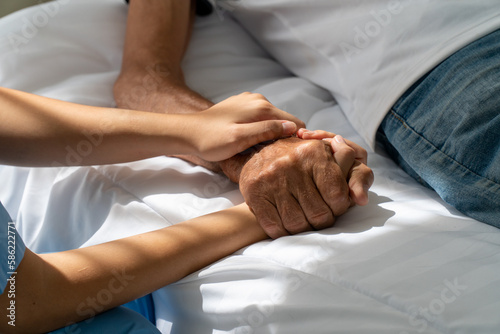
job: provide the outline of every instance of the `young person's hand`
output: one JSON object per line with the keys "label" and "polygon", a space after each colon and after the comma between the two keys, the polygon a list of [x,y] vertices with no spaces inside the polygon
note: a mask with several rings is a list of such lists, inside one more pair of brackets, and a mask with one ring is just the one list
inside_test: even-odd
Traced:
{"label": "young person's hand", "polygon": [[198,156],[208,161],[220,161],[231,157],[257,144],[293,135],[304,123],[296,117],[281,110],[274,106],[263,95],[251,93],[243,93],[236,96],[231,97],[213,106],[205,111],[190,115],[193,122],[189,123],[190,127],[189,131],[193,131],[192,135]]}

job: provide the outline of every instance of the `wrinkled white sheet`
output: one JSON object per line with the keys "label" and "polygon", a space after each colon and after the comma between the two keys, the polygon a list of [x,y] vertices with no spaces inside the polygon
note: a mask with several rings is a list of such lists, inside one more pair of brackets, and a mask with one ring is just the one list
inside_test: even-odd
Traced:
{"label": "wrinkled white sheet", "polygon": [[[367,207],[354,207],[339,219],[335,227],[321,231],[257,243],[154,293],[158,327],[165,333],[496,333],[500,326],[500,231],[463,216],[442,202],[433,192],[418,185],[381,153],[369,150],[369,160],[376,176]],[[242,202],[238,187],[219,175],[174,158],[161,157],[127,164],[76,168],[32,168],[0,167],[0,199],[14,218],[27,246],[38,252],[56,251],[89,245],[155,229]],[[105,106],[113,105],[112,85],[119,71],[127,9],[121,0],[62,0],[21,11],[0,20],[0,85],[74,102]],[[273,60],[231,18],[214,16],[197,21],[185,64],[187,81],[195,90],[215,101],[243,91],[261,92],[280,107],[307,120],[309,128],[321,128],[339,133],[352,140],[363,142],[348,123],[329,93],[293,75]]]}

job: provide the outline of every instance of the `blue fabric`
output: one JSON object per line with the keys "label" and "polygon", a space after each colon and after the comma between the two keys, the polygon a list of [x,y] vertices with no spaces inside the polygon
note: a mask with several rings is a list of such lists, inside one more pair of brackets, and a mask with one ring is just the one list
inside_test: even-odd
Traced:
{"label": "blue fabric", "polygon": [[[124,333],[142,334],[153,333],[160,333],[153,324],[155,320],[154,315],[154,308],[151,294],[127,304],[130,308],[122,307],[116,308],[85,321],[62,328],[50,333],[115,333],[119,334]],[[0,274],[0,287],[2,294],[6,287],[11,276],[15,278],[15,272],[24,255],[26,249],[23,241],[17,232],[11,218],[3,206],[0,201],[0,265],[1,269]],[[130,309],[131,308],[144,314],[144,316]]]}
{"label": "blue fabric", "polygon": [[154,305],[153,299],[151,294],[147,295],[122,305],[123,306],[128,308],[137,312],[149,320],[152,324],[156,324],[155,310]]}
{"label": "blue fabric", "polygon": [[[0,281],[0,293],[2,293],[6,287],[9,279],[12,276],[14,280],[16,270],[24,255],[25,250],[25,246],[23,241],[19,235],[11,218],[6,210],[0,201]],[[15,285],[15,281],[13,281]]]}
{"label": "blue fabric", "polygon": [[84,321],[50,332],[52,334],[67,334],[71,333],[88,334],[108,333],[121,334],[149,334],[160,333],[160,331],[149,321],[140,314],[125,307],[121,306]]}
{"label": "blue fabric", "polygon": [[382,122],[376,139],[385,146],[388,153],[406,172],[423,184],[433,189],[447,202],[463,213],[480,221],[500,228],[500,29],[470,44],[445,60],[416,83],[399,99]]}

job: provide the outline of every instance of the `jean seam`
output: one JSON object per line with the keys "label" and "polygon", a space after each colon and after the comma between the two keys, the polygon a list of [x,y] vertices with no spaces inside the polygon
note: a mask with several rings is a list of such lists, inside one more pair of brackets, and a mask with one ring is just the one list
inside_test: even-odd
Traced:
{"label": "jean seam", "polygon": [[443,150],[437,147],[424,136],[417,131],[409,125],[406,121],[403,116],[399,115],[392,107],[389,113],[407,129],[414,133],[416,135],[422,140],[432,147],[435,151],[451,160],[458,165],[463,168],[468,172],[480,178],[488,181],[492,183],[498,187],[500,187],[499,183],[485,176],[479,174],[474,171],[469,167],[463,164],[444,152]]}

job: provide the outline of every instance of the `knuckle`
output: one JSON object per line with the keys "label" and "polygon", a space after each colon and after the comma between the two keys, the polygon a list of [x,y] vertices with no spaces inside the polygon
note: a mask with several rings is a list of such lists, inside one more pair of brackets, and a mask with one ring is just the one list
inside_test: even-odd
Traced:
{"label": "knuckle", "polygon": [[225,129],[225,135],[224,133],[225,140],[231,143],[238,141],[238,139],[242,138],[243,136],[241,131],[235,126],[230,126]]}
{"label": "knuckle", "polygon": [[265,96],[259,93],[250,93],[252,96],[253,97],[256,99],[263,100],[267,101],[268,100],[264,97]]}
{"label": "knuckle", "polygon": [[[259,175],[252,176],[246,177],[240,185],[241,190],[244,196],[247,200],[249,206],[254,207],[259,205],[260,198],[263,192],[261,188],[265,183],[261,179]],[[241,187],[242,184],[245,187]]]}
{"label": "knuckle", "polygon": [[280,222],[276,222],[267,218],[261,218],[257,217],[257,221],[258,221],[261,227],[267,235],[274,239],[278,238],[279,237],[287,235],[286,231],[280,226]]}
{"label": "knuckle", "polygon": [[252,98],[253,94],[253,93],[246,91],[241,93],[237,96],[248,98]]}
{"label": "knuckle", "polygon": [[357,173],[359,173],[360,177],[367,180],[371,180],[371,182],[374,178],[374,174],[372,169],[366,165],[364,164],[360,164],[356,170],[357,170]]}
{"label": "knuckle", "polygon": [[249,202],[249,206],[254,207],[261,206],[265,206],[265,200],[272,203],[275,193],[276,187],[280,187],[277,183],[272,181],[277,179],[272,173],[268,172],[260,173],[253,173],[244,177],[244,179],[240,180],[240,189],[245,198]]}
{"label": "knuckle", "polygon": [[342,155],[346,158],[353,160],[355,160],[356,156],[356,151],[351,147],[346,145],[341,148],[342,152]]}
{"label": "knuckle", "polygon": [[289,233],[295,234],[303,232],[308,230],[308,224],[303,218],[299,217],[293,217],[295,218],[286,219],[285,223],[284,221],[285,228]]}
{"label": "knuckle", "polygon": [[365,149],[362,147],[361,147],[358,149],[361,156],[365,158],[366,158],[368,154],[366,149]]}
{"label": "knuckle", "polygon": [[255,101],[255,107],[261,112],[263,112],[268,113],[273,107],[273,105],[268,101],[264,99],[259,99]]}
{"label": "knuckle", "polygon": [[276,183],[276,178],[280,176],[284,176],[285,180],[290,179],[293,174],[289,174],[301,160],[299,156],[292,154],[286,154],[275,158],[274,160],[269,162],[269,163],[265,168],[261,170],[262,177],[271,181],[275,180]]}
{"label": "knuckle", "polygon": [[362,172],[368,174],[373,175],[373,170],[371,168],[364,164],[361,164],[361,168]]}
{"label": "knuckle", "polygon": [[334,221],[333,216],[330,210],[318,210],[308,217],[309,222],[314,228],[319,229],[327,228],[332,226]]}
{"label": "knuckle", "polygon": [[330,208],[331,208],[334,215],[337,216],[342,214],[347,211],[347,210],[350,206],[350,199],[347,187],[345,190],[343,187],[336,187],[330,191],[330,197],[331,195]]}
{"label": "knuckle", "polygon": [[301,158],[301,159],[310,157],[315,155],[319,152],[325,151],[325,145],[323,141],[315,140],[304,140],[303,142],[296,146],[295,147],[294,152],[297,156]]}
{"label": "knuckle", "polygon": [[276,230],[276,222],[273,221],[267,217],[263,217],[260,215],[256,215],[256,217],[258,221],[262,228],[266,231],[271,231]]}

